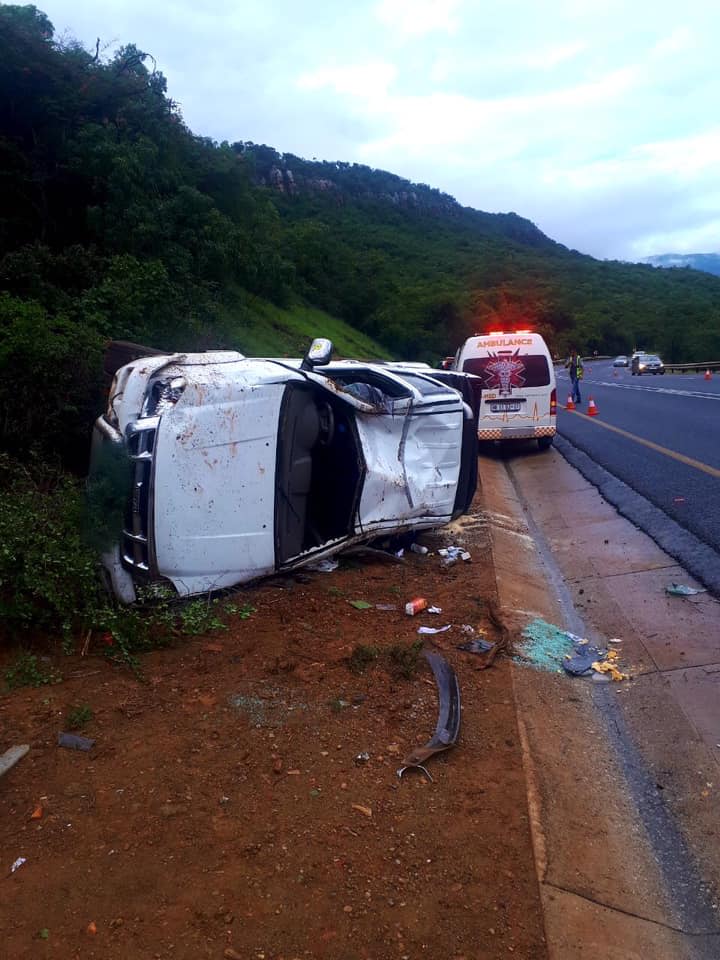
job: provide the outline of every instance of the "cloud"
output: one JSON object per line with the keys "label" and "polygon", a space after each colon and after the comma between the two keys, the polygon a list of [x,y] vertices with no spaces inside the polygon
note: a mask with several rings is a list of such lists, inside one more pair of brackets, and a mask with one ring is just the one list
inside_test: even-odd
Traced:
{"label": "cloud", "polygon": [[390,28],[405,36],[418,37],[426,34],[442,32],[453,34],[458,31],[460,24],[458,13],[462,4],[460,0],[381,0],[373,8],[374,15],[384,27]]}
{"label": "cloud", "polygon": [[378,61],[354,65],[321,67],[300,75],[296,81],[299,88],[306,90],[318,90],[328,87],[337,94],[367,101],[374,102],[380,97],[385,96],[397,75],[397,68],[392,64]]}
{"label": "cloud", "polygon": [[603,257],[662,252],[672,240],[676,249],[691,249],[695,236],[704,248],[718,247],[716,171],[720,162],[720,127],[716,120],[720,86],[715,40],[720,30],[720,7],[715,0],[663,0],[629,5],[622,0],[503,0],[502,5],[465,0],[360,0],[340,6],[333,0],[243,0],[242,5],[224,0],[169,0],[163,7],[140,0],[106,0],[101,9],[91,0],[42,0],[38,3],[61,33],[66,28],[94,50],[95,37],[134,43],[154,55],[189,126],[199,135],[262,142],[301,156],[364,162],[452,193],[463,203],[487,210],[517,210],[562,243]]}

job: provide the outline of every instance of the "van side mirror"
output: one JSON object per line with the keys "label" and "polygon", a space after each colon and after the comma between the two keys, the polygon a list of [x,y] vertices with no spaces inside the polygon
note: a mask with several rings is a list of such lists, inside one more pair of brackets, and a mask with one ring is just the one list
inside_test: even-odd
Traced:
{"label": "van side mirror", "polygon": [[324,338],[316,338],[311,343],[302,361],[301,366],[301,370],[311,370],[318,366],[325,365],[329,363],[332,357],[333,349],[333,345],[331,340]]}

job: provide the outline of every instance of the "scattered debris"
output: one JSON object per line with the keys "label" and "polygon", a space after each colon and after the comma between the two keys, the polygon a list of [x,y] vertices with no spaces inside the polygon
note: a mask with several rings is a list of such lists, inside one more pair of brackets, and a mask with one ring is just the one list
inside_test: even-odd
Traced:
{"label": "scattered debris", "polygon": [[85,751],[91,750],[95,745],[96,741],[79,735],[62,732],[58,734],[58,745],[70,749]]}
{"label": "scattered debris", "polygon": [[306,570],[314,571],[324,573],[331,573],[338,569],[339,565],[339,561],[334,558],[327,558],[316,561],[305,566]]}
{"label": "scattered debris", "polygon": [[352,804],[352,809],[353,809],[361,813],[368,818],[372,818],[372,808],[359,804]]}
{"label": "scattered debris", "polygon": [[619,654],[617,650],[601,648],[591,644],[587,640],[537,618],[525,628],[522,635],[526,642],[523,646],[521,660],[529,661],[538,668],[553,672],[559,672],[560,665],[569,675],[581,677],[607,673],[613,680],[620,681],[629,678],[628,674],[621,673],[616,664]]}
{"label": "scattered debris", "polygon": [[365,545],[356,545],[346,549],[341,553],[345,557],[355,557],[370,561],[374,560],[389,563],[404,563],[403,557],[397,553],[388,551]]}
{"label": "scattered debris", "polygon": [[0,777],[7,772],[21,759],[29,752],[29,745],[25,744],[14,746],[5,751],[0,757]]}
{"label": "scattered debris", "polygon": [[522,632],[523,643],[521,645],[518,660],[532,663],[535,667],[551,672],[558,672],[566,656],[572,653],[573,648],[571,634],[541,619],[537,618],[527,625]]}
{"label": "scattered debris", "polygon": [[451,623],[442,627],[436,628],[425,626],[421,626],[417,629],[418,634],[427,635],[437,634],[445,632],[451,629]]}
{"label": "scattered debris", "polygon": [[585,676],[590,675],[596,663],[605,658],[606,652],[595,646],[586,643],[584,644],[574,643],[575,652],[573,656],[566,655],[562,665],[566,672],[574,676]]}
{"label": "scattered debris", "polygon": [[26,857],[18,857],[11,866],[10,871],[11,874],[15,872],[28,861]]}
{"label": "scattered debris", "polygon": [[413,542],[409,548],[411,552],[421,555],[425,555],[429,552],[427,547],[417,543]]}
{"label": "scattered debris", "polygon": [[430,606],[427,611],[429,614],[433,614],[438,615],[442,613],[442,608],[437,606]]}
{"label": "scattered debris", "polygon": [[487,641],[481,638],[476,638],[469,641],[462,643],[457,646],[458,650],[475,654],[482,654],[491,651],[495,646],[494,642]]}
{"label": "scattered debris", "polygon": [[31,815],[30,820],[37,820],[42,819],[44,813],[44,809],[42,803],[38,803],[35,807]]}
{"label": "scattered debris", "polygon": [[424,656],[432,669],[438,689],[439,701],[439,713],[434,735],[425,746],[414,749],[402,762],[402,766],[396,772],[400,778],[408,768],[420,769],[431,782],[433,778],[423,764],[431,757],[451,747],[456,743],[460,731],[461,709],[460,688],[454,669],[443,657],[435,653],[424,651]]}
{"label": "scattered debris", "polygon": [[704,588],[695,588],[687,585],[675,583],[671,583],[670,585],[665,587],[665,591],[668,595],[675,596],[688,597],[707,592]]}
{"label": "scattered debris", "polygon": [[438,550],[438,554],[441,558],[441,566],[449,566],[460,560],[468,563],[471,559],[471,554],[467,551],[457,545],[452,545]]}
{"label": "scattered debris", "polygon": [[413,616],[422,611],[428,608],[428,602],[425,598],[419,597],[414,598],[405,605],[405,611],[407,615]]}
{"label": "scattered debris", "polygon": [[357,765],[361,765],[367,763],[370,759],[370,755],[368,751],[364,751],[355,756],[354,761]]}
{"label": "scattered debris", "polygon": [[364,610],[372,608],[373,604],[363,600],[351,600],[347,602],[356,609],[360,610]]}

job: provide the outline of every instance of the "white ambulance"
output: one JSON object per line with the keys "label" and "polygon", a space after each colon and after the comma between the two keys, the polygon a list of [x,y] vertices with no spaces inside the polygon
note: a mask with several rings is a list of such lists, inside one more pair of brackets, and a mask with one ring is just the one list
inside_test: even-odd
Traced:
{"label": "white ambulance", "polygon": [[494,332],[469,338],[459,349],[455,359],[455,369],[476,375],[482,379],[482,393],[478,421],[478,440],[483,441],[509,440],[536,438],[540,449],[547,449],[552,443],[556,430],[557,395],[554,369],[549,350],[541,335],[525,330],[513,332]]}

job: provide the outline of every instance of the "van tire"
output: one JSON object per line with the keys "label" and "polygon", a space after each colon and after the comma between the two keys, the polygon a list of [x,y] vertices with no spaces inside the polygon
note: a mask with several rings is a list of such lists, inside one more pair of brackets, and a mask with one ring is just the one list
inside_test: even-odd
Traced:
{"label": "van tire", "polygon": [[541,452],[550,448],[553,442],[554,437],[550,436],[537,438],[538,447]]}

